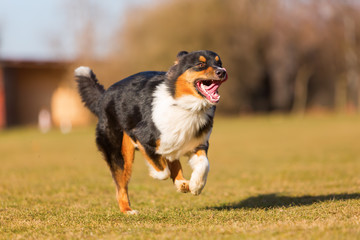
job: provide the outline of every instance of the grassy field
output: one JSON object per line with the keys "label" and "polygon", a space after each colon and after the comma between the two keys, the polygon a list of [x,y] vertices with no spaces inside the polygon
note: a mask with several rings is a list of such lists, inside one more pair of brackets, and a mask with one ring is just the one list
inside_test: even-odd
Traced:
{"label": "grassy field", "polygon": [[[57,129],[45,135],[32,128],[14,129],[0,132],[0,239],[360,239],[360,116],[341,116],[295,117],[273,116],[269,117],[216,118],[209,151],[210,171],[207,185],[200,196],[177,193],[170,180],[160,181],[150,178],[142,157],[138,154],[135,161],[133,174],[129,189],[133,208],[139,211],[139,216],[125,216],[120,213],[115,200],[115,188],[105,162],[95,146],[93,128],[78,129],[64,136]],[[189,178],[190,170],[183,158],[184,174]]]}

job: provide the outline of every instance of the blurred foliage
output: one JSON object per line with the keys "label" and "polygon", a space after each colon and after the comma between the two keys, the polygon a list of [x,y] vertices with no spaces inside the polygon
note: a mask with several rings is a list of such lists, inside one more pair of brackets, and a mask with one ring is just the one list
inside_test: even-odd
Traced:
{"label": "blurred foliage", "polygon": [[129,11],[124,26],[119,31],[112,47],[112,51],[106,64],[101,67],[106,69],[106,78],[113,82],[135,72],[147,70],[167,70],[175,59],[176,54],[181,50],[189,51],[203,49],[213,50],[219,54],[229,74],[229,81],[219,90],[222,96],[219,111],[230,114],[279,111],[286,112],[303,112],[310,109],[324,109],[333,110],[360,109],[360,90],[359,75],[360,25],[359,4],[354,1],[329,0],[325,1],[247,0],[179,0],[169,2],[161,1],[149,8],[134,8]]}

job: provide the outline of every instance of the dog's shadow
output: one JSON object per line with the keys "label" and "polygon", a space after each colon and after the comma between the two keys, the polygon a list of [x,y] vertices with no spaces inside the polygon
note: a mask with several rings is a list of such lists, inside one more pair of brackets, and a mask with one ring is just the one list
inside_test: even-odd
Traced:
{"label": "dog's shadow", "polygon": [[305,206],[310,205],[321,202],[330,201],[337,201],[355,199],[360,199],[360,193],[355,193],[347,194],[349,193],[337,194],[321,195],[313,196],[309,195],[292,197],[293,196],[286,196],[275,193],[270,194],[259,195],[254,197],[250,197],[246,199],[236,202],[221,204],[217,206],[206,207],[206,209],[211,210],[215,210],[222,211],[226,210],[243,209],[264,209],[285,208],[299,206]]}

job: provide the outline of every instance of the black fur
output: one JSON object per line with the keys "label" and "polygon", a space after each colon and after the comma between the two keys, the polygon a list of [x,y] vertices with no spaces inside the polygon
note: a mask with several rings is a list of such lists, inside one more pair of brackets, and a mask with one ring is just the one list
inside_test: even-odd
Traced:
{"label": "black fur", "polygon": [[90,70],[89,77],[78,75],[80,76],[76,76],[78,85],[78,90],[81,96],[82,100],[85,104],[85,106],[89,108],[95,115],[99,116],[99,105],[102,95],[105,91],[104,87],[100,84],[99,84],[95,74]]}
{"label": "black fur", "polygon": [[[99,121],[97,131],[97,136],[113,136],[109,139],[117,138],[115,136],[120,136],[121,132],[124,131],[132,138],[134,142],[139,141],[145,149],[148,155],[154,158],[154,160],[159,157],[155,153],[156,141],[160,136],[160,132],[155,126],[151,118],[152,114],[152,94],[157,86],[165,80],[165,72],[142,72],[129,77],[112,85],[104,94],[100,102]],[[119,147],[121,144],[120,140],[111,144],[115,147]]]}

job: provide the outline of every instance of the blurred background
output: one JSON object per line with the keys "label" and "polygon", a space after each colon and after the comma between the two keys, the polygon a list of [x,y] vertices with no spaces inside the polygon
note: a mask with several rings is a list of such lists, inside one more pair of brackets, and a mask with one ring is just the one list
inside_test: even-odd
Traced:
{"label": "blurred background", "polygon": [[106,87],[132,73],[147,70],[167,71],[174,61],[177,53],[182,50],[192,51],[206,48],[218,53],[229,73],[229,80],[220,88],[221,99],[218,109],[218,114],[231,115],[284,113],[289,114],[300,114],[318,112],[338,112],[355,113],[360,111],[359,55],[360,51],[360,2],[355,0],[201,0],[194,1],[186,0],[167,1],[163,0],[140,0],[130,1],[102,0],[44,0],[24,1],[0,0],[0,128],[4,129],[11,126],[40,124],[43,133],[55,126],[68,133],[72,127],[89,124],[94,120],[80,102],[73,77],[73,70],[80,65],[89,65]]}

